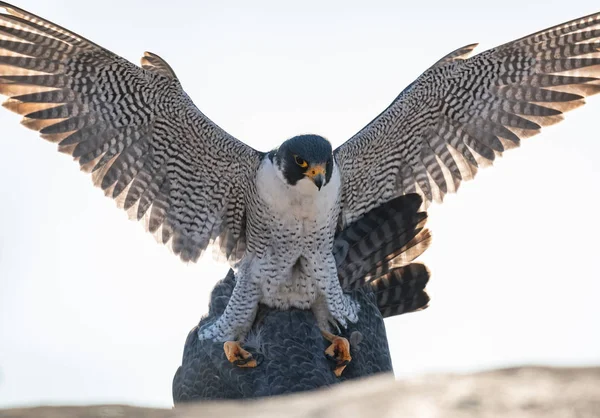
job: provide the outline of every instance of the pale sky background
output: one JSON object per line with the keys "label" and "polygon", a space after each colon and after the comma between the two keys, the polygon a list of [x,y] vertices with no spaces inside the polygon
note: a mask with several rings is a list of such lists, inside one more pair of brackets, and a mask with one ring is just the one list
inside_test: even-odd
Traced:
{"label": "pale sky background", "polygon": [[[294,135],[311,131],[325,136],[338,146],[384,109],[400,91],[440,57],[465,43],[480,42],[479,52],[543,28],[598,11],[598,2],[505,0],[501,2],[457,1],[400,2],[396,1],[305,1],[294,7],[285,2],[143,1],[105,0],[101,2],[23,0],[18,5],[66,27],[137,63],[146,49],[167,59],[198,107],[224,129],[258,149],[266,150]],[[228,268],[208,260],[186,266],[130,220],[63,154],[18,124],[19,116],[0,110],[0,190],[0,407],[37,404],[112,403],[171,406],[171,378],[180,363],[185,336],[207,310],[208,292]],[[599,133],[600,98],[591,98],[588,105],[568,115],[566,121],[524,142],[522,148],[511,152],[429,213],[435,242],[422,259],[432,269],[431,306],[426,311],[390,319],[386,323],[397,377],[429,372],[460,372],[520,364],[582,365],[600,364],[600,275],[597,269],[600,202]]]}

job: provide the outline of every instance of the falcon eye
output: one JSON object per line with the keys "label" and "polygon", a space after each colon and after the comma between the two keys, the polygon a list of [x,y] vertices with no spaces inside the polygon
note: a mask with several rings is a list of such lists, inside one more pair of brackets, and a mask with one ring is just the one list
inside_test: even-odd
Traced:
{"label": "falcon eye", "polygon": [[303,168],[305,168],[309,165],[308,164],[305,160],[301,158],[296,155],[294,157],[296,164]]}

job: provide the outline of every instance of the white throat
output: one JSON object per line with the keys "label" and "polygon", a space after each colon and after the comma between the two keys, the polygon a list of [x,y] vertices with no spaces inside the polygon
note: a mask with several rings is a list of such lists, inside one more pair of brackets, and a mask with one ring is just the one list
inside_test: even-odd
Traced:
{"label": "white throat", "polygon": [[331,179],[319,190],[310,178],[303,178],[294,185],[289,185],[279,167],[266,156],[260,165],[257,175],[256,182],[258,194],[273,212],[284,218],[291,217],[297,219],[309,219],[316,220],[327,217],[332,207],[337,204],[340,191],[341,181],[338,168],[334,161]]}

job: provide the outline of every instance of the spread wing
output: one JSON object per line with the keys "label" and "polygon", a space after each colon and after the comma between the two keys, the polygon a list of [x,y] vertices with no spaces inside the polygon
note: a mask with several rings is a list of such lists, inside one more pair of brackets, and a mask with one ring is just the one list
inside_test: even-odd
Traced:
{"label": "spread wing", "polygon": [[403,91],[385,111],[334,152],[343,176],[343,219],[346,224],[351,223],[367,211],[399,195],[417,191],[429,202],[433,200],[441,201],[446,193],[456,191],[462,181],[472,179],[480,166],[488,165],[506,150],[519,145],[521,139],[538,133],[541,127],[561,121],[562,113],[584,104],[583,97],[600,92],[600,13],[544,30],[469,58],[464,57],[476,46],[471,45],[458,49],[440,60]]}
{"label": "spread wing", "polygon": [[146,227],[185,261],[196,260],[208,245],[218,239],[221,250],[231,260],[240,256],[245,247],[245,197],[263,155],[226,133],[200,112],[185,93],[170,66],[156,55],[148,53],[142,58],[142,68],[65,29],[0,1],[0,93],[10,97],[3,106],[24,116],[23,125],[40,132],[43,138],[57,143],[59,150],[72,155],[84,170],[92,173],[94,182],[137,220],[145,219]]}

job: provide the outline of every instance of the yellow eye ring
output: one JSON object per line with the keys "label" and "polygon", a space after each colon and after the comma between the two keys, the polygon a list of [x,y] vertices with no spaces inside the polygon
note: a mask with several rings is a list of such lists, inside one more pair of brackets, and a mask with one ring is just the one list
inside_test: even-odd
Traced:
{"label": "yellow eye ring", "polygon": [[298,156],[296,154],[294,157],[296,164],[302,168],[304,168],[308,167],[308,163],[304,160]]}

